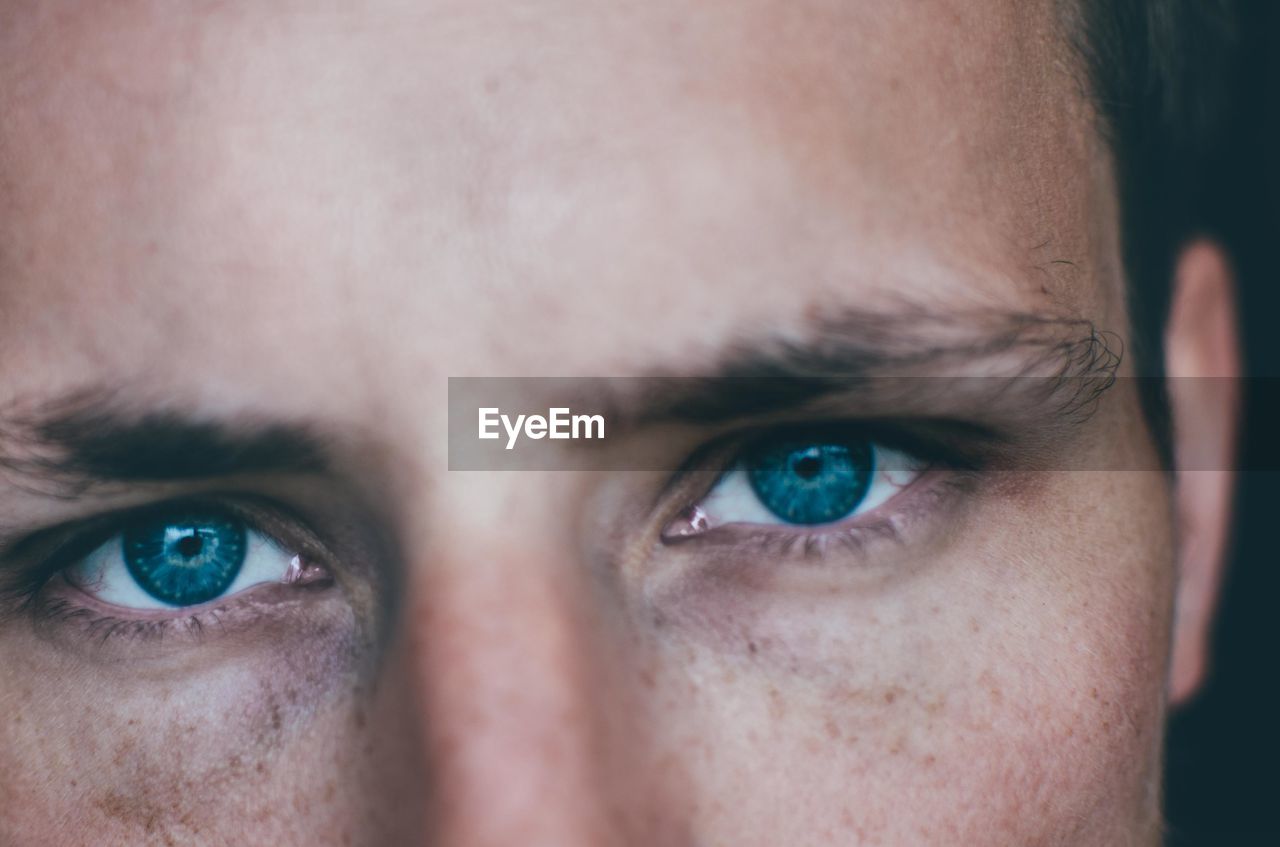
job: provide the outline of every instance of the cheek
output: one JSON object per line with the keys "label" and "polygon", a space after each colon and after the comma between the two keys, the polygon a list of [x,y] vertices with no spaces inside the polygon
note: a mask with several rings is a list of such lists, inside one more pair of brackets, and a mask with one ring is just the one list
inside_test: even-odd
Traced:
{"label": "cheek", "polygon": [[322,843],[334,833],[345,833],[356,842],[382,821],[367,801],[379,792],[351,792],[350,786],[371,787],[402,769],[394,751],[381,750],[371,728],[392,725],[379,700],[363,685],[348,621],[334,621],[307,631],[305,640],[278,636],[276,649],[262,648],[221,656],[221,646],[207,645],[211,652],[166,665],[153,675],[123,667],[59,659],[39,640],[5,634],[0,665],[9,672],[0,737],[0,843],[75,845],[105,843],[236,843],[248,825],[268,843]]}
{"label": "cheek", "polygon": [[[729,626],[734,638],[685,637],[694,624],[676,619],[664,656],[666,713],[683,716],[664,728],[664,744],[683,761],[699,796],[700,831],[710,841],[726,837],[739,844],[848,842],[851,833],[872,843],[1057,844],[1128,843],[1155,833],[1172,568],[1168,521],[1126,510],[1045,511],[1053,502],[1085,502],[1070,488],[1037,494],[1036,508],[1014,503],[975,517],[979,532],[956,540],[955,550],[908,582],[873,598],[844,596],[808,607],[798,616],[781,599]],[[1123,496],[1160,501],[1160,491],[1135,478]],[[703,618],[723,613],[707,601]]]}
{"label": "cheek", "polygon": [[[1004,843],[1053,844],[1131,843],[1136,831],[1145,834],[1156,823],[1166,648],[1164,607],[1166,589],[1155,579],[1114,584],[1100,578],[1087,588],[1046,597],[1042,585],[1005,586],[989,592],[986,615],[972,615],[949,643],[962,646],[949,656],[949,669],[938,663],[933,669],[942,684],[930,687],[947,704],[928,720],[917,707],[905,735],[918,753],[898,775],[905,782],[913,779],[912,769],[931,764],[935,773],[928,788],[953,814],[937,818],[941,825],[965,824],[974,837],[961,840],[971,844],[983,830],[1007,832]],[[956,810],[973,810],[955,817]]]}

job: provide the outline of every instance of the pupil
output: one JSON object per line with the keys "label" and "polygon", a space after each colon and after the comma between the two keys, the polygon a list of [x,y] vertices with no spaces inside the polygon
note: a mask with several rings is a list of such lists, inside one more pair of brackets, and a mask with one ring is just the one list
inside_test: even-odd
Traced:
{"label": "pupil", "polygon": [[182,538],[177,543],[177,548],[179,553],[186,558],[192,558],[198,555],[201,551],[203,547],[203,540],[197,535],[193,534]]}
{"label": "pupil", "polygon": [[803,456],[794,462],[793,467],[795,473],[803,479],[810,480],[816,477],[820,472],[822,468],[822,460],[818,457],[811,454]]}

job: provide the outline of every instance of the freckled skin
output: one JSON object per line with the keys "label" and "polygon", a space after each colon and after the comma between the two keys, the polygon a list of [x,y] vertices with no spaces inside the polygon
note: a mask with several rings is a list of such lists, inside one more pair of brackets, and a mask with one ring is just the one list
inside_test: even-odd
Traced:
{"label": "freckled skin", "polygon": [[[575,532],[602,508],[592,481],[571,473],[449,474],[445,452],[445,378],[466,375],[629,375],[700,361],[745,331],[791,331],[833,305],[890,306],[901,297],[939,307],[1053,309],[1127,337],[1110,171],[1049,2],[724,2],[316,4],[9,2],[0,13],[0,391],[3,401],[86,385],[126,383],[212,412],[318,419],[381,445],[362,473],[404,552],[404,590],[387,641],[343,651],[301,625],[194,649],[159,672],[65,656],[18,617],[0,619],[0,843],[30,847],[116,844],[435,845],[1156,845],[1160,748],[1173,585],[1172,528],[1166,478],[1151,472],[1050,473],[1031,486],[975,492],[960,522],[914,553],[909,577],[813,597],[693,580],[689,591],[651,591],[644,567],[592,574]],[[1131,387],[1118,385],[1093,420],[1105,459],[1153,454]]]}

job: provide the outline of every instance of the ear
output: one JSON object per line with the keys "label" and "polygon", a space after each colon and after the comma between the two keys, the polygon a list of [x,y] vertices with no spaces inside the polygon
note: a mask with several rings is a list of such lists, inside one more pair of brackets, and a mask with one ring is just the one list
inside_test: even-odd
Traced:
{"label": "ear", "polygon": [[1213,617],[1228,550],[1235,473],[1234,461],[1241,402],[1241,361],[1233,274],[1223,251],[1215,244],[1198,240],[1187,247],[1178,259],[1169,321],[1165,336],[1166,364],[1174,432],[1175,496],[1178,524],[1178,574],[1169,685],[1170,701],[1177,704],[1193,696],[1206,676]]}

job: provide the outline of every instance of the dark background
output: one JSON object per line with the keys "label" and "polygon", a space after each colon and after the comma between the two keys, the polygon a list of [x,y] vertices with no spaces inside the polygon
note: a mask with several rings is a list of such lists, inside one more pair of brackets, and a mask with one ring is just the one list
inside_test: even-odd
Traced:
{"label": "dark background", "polygon": [[1166,812],[1170,847],[1234,847],[1238,845],[1280,845],[1280,716],[1275,695],[1280,689],[1280,472],[1280,450],[1280,295],[1275,282],[1280,273],[1280,258],[1272,254],[1280,237],[1280,61],[1280,1],[1256,0],[1237,4],[1241,21],[1230,126],[1211,161],[1205,209],[1236,263],[1248,374],[1234,553],[1223,592],[1210,680],[1200,696],[1173,716],[1168,739]]}

